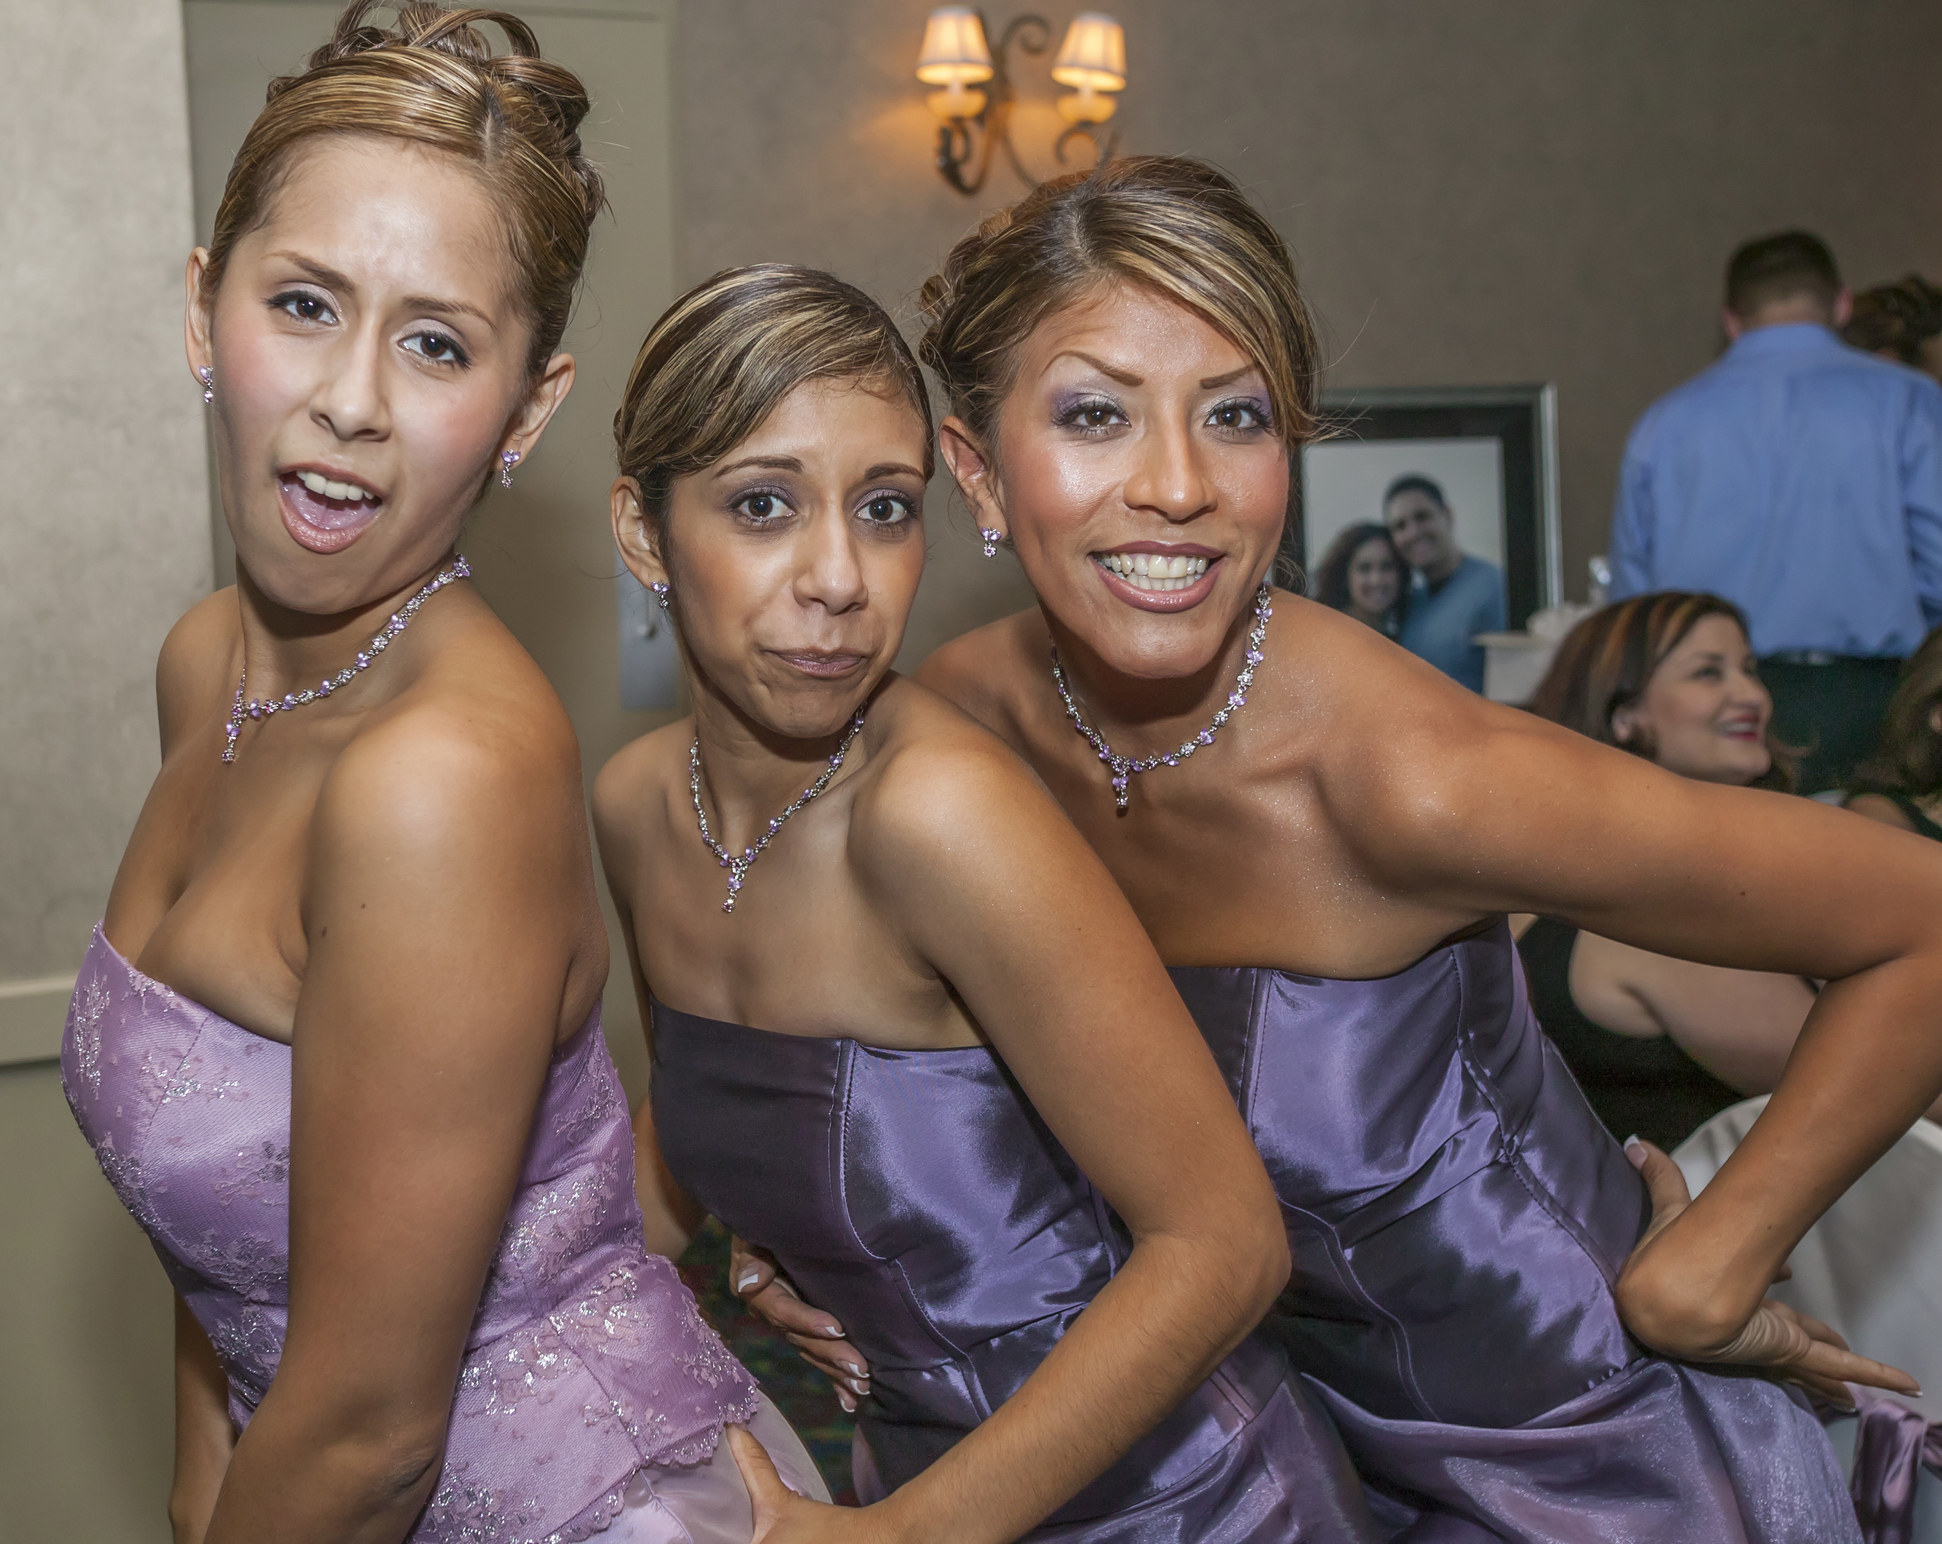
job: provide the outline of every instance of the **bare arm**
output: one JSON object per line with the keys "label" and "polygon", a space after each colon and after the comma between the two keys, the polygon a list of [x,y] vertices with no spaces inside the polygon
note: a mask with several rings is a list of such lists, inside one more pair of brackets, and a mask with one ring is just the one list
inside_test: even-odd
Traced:
{"label": "bare arm", "polygon": [[393,726],[350,747],[324,786],[316,816],[303,914],[309,948],[294,1028],[289,1326],[278,1375],[236,1448],[207,1534],[208,1544],[394,1544],[408,1532],[438,1474],[462,1350],[509,1205],[559,1026],[589,904],[574,768],[490,722],[440,720]]}
{"label": "bare arm", "polygon": [[1801,977],[1726,968],[1653,953],[1586,933],[1580,934],[1571,961],[1570,986],[1572,998],[1591,1020],[1614,1033],[1647,1037],[1663,1034],[1718,1078],[1746,1095],[1769,1093],[1778,1083],[1816,994]]}
{"label": "bare arm", "polygon": [[[1537,910],[1648,951],[1740,969],[1825,979],[1766,1113],[1699,1200],[1632,1256],[1618,1287],[1627,1322],[1649,1343],[1678,1354],[1709,1355],[1731,1346],[1761,1307],[1766,1288],[1806,1229],[1942,1092],[1942,850],[1813,802],[1689,781],[1550,725],[1452,693],[1409,690],[1423,711],[1388,711],[1395,744],[1372,756],[1367,737],[1345,735],[1333,795],[1375,880],[1414,903],[1460,915]],[[1811,1365],[1851,1368],[1825,1347]]]}
{"label": "bare arm", "polygon": [[1003,1541],[1020,1535],[1096,1476],[1208,1375],[1254,1326],[1288,1276],[1286,1243],[1272,1189],[1212,1057],[1113,879],[1032,776],[994,741],[969,729],[904,750],[859,805],[852,823],[852,858],[881,915],[896,918],[920,956],[954,987],[1056,1137],[1124,1219],[1135,1241],[1129,1259],[1018,1392],[951,1452],[881,1505],[899,1538]]}
{"label": "bare arm", "polygon": [[227,1410],[227,1381],[212,1345],[180,1296],[175,1299],[175,1438],[174,1471],[169,1502],[169,1517],[175,1544],[202,1544],[236,1440]]}

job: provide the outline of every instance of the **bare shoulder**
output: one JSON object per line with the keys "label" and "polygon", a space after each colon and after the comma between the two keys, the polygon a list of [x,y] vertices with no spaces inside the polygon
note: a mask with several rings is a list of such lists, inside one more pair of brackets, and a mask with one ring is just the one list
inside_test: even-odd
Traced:
{"label": "bare shoulder", "polygon": [[648,831],[649,813],[661,809],[676,776],[685,777],[688,751],[693,737],[693,720],[685,718],[642,735],[621,748],[604,765],[594,780],[591,803],[597,837],[610,868],[621,853],[638,851]]}
{"label": "bare shoulder", "polygon": [[953,703],[919,682],[898,678],[881,694],[871,716],[880,721],[866,787],[860,788],[850,837],[852,854],[868,869],[899,869],[918,863],[954,866],[1010,828],[1041,825],[1049,815],[1063,825],[1063,818],[1035,774],[1002,740]]}
{"label": "bare shoulder", "polygon": [[170,742],[187,724],[227,707],[236,683],[228,678],[238,647],[241,624],[233,586],[212,593],[189,609],[173,624],[159,652],[156,673],[157,703],[165,755]]}
{"label": "bare shoulder", "polygon": [[1013,717],[1009,696],[1012,684],[1024,678],[1024,672],[1042,660],[1049,639],[1041,613],[1030,608],[975,629],[939,647],[924,662],[915,676],[918,683],[946,698],[985,725],[1004,734]]}
{"label": "bare shoulder", "polygon": [[[448,649],[403,693],[356,733],[338,755],[320,789],[315,839],[356,851],[370,840],[397,854],[438,852],[443,867],[460,853],[538,856],[581,829],[578,743],[564,709],[533,661],[506,635],[503,650],[481,637],[477,651]],[[561,856],[577,850],[581,842],[568,839]]]}

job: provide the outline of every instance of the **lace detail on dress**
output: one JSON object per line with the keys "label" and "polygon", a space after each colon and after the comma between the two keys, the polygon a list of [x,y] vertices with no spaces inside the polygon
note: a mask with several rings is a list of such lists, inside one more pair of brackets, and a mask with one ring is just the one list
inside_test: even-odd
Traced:
{"label": "lace detail on dress", "polygon": [[76,994],[71,1006],[72,1030],[75,1040],[75,1065],[80,1076],[97,1095],[100,1089],[101,1023],[111,1001],[107,985],[97,976],[88,981],[84,989]]}
{"label": "lace detail on dress", "polygon": [[567,1183],[533,1191],[518,1199],[503,1231],[487,1289],[488,1301],[500,1291],[543,1284],[555,1278],[567,1264],[581,1257],[598,1239],[608,1218],[609,1206],[622,1178],[618,1162],[599,1162]]}
{"label": "lace detail on dress", "polygon": [[435,1493],[412,1536],[414,1543],[433,1544],[537,1544],[528,1531],[538,1522],[539,1501],[535,1497],[512,1503],[490,1485],[468,1482],[469,1462],[450,1464],[441,1475]]}
{"label": "lace detail on dress", "polygon": [[220,1206],[227,1208],[234,1199],[242,1198],[253,1199],[266,1206],[281,1207],[287,1195],[290,1152],[289,1145],[265,1139],[256,1150],[242,1149],[236,1155],[237,1172],[213,1186]]}
{"label": "lace detail on dress", "polygon": [[251,1409],[260,1404],[280,1362],[282,1339],[279,1325],[259,1307],[250,1306],[205,1327],[231,1381]]}
{"label": "lace detail on dress", "polygon": [[193,1266],[204,1276],[227,1287],[253,1303],[281,1302],[287,1298],[288,1276],[286,1244],[278,1240],[252,1235],[225,1238],[212,1229],[203,1233]]}
{"label": "lace detail on dress", "polygon": [[557,1118],[554,1124],[555,1135],[576,1146],[583,1142],[618,1113],[625,1113],[624,1098],[617,1077],[601,1067],[602,1075],[590,1079],[593,1085],[586,1099],[575,1108]]}

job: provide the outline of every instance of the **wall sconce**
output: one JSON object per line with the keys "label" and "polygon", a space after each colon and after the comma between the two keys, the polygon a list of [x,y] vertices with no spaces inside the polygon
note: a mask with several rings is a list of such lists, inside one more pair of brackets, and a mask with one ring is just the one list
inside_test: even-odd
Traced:
{"label": "wall sconce", "polygon": [[[1006,65],[1013,44],[1030,55],[1047,53],[1052,30],[1045,18],[1027,13],[1008,22],[994,52],[988,45],[981,13],[963,5],[935,9],[928,18],[916,74],[920,81],[942,89],[931,91],[926,101],[940,122],[935,164],[947,183],[967,196],[980,190],[989,171],[993,144],[1000,145],[1020,179],[1032,186],[1038,181],[1025,171],[1010,137],[1010,110],[1014,95]],[[1070,24],[1052,70],[1053,80],[1073,90],[1058,99],[1057,109],[1068,125],[1053,144],[1056,157],[1063,165],[1068,141],[1077,135],[1090,140],[1100,161],[1112,155],[1117,138],[1101,142],[1097,130],[1116,110],[1115,94],[1126,86],[1124,35],[1119,22],[1101,12],[1083,12]],[[967,173],[977,139],[975,169]]]}

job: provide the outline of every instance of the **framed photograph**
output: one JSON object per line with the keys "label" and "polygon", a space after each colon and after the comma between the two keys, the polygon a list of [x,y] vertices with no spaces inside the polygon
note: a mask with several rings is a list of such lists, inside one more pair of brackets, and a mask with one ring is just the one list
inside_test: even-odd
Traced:
{"label": "framed photograph", "polygon": [[[1410,505],[1441,505],[1468,577],[1490,564],[1501,577],[1502,628],[1521,629],[1533,612],[1563,600],[1557,463],[1555,386],[1550,384],[1495,387],[1345,388],[1322,394],[1327,435],[1302,450],[1296,518],[1290,523],[1289,552],[1315,595],[1324,559],[1348,527],[1389,524],[1406,549]],[[1421,598],[1433,589],[1405,553],[1404,586]]]}

